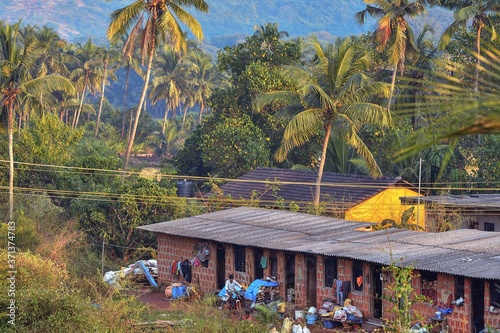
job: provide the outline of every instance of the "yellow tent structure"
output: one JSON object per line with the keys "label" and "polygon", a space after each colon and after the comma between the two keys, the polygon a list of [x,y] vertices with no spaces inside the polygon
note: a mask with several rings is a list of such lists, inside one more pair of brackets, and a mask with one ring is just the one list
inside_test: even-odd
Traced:
{"label": "yellow tent structure", "polygon": [[411,217],[406,223],[410,225],[418,225],[418,230],[425,230],[425,217],[424,204],[417,208],[417,205],[402,205],[400,198],[405,197],[415,197],[419,196],[418,192],[412,190],[408,188],[400,187],[394,187],[392,188],[388,188],[347,210],[345,214],[345,219],[347,220],[365,222],[381,222],[388,219],[394,221],[398,224],[404,222],[401,217],[405,211],[413,207],[414,209]]}

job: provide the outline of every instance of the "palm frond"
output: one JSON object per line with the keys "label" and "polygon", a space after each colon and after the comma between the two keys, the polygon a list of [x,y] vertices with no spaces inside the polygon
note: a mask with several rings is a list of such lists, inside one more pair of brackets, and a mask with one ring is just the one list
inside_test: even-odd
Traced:
{"label": "palm frond", "polygon": [[309,141],[313,136],[318,134],[318,129],[320,128],[321,122],[318,116],[322,113],[322,109],[310,109],[302,112],[295,116],[288,124],[285,129],[281,145],[276,154],[276,159],[279,161],[283,161],[286,157],[289,151],[296,147],[300,146]]}
{"label": "palm frond", "polygon": [[108,28],[107,33],[108,39],[113,42],[117,42],[121,36],[125,35],[131,26],[137,22],[139,15],[144,9],[144,0],[138,0],[133,3],[123,8],[114,11],[111,15],[111,22]]}

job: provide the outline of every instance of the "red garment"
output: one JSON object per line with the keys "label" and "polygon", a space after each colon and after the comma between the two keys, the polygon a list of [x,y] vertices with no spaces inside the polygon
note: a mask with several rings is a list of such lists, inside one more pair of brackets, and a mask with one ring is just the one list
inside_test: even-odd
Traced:
{"label": "red garment", "polygon": [[175,260],[174,259],[171,269],[172,274],[175,275],[177,274],[177,261]]}

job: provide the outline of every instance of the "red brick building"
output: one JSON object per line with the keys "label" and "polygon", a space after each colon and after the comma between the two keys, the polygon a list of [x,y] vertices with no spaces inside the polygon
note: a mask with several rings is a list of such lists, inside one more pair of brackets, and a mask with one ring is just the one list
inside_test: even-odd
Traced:
{"label": "red brick building", "polygon": [[[495,233],[464,229],[436,234],[397,229],[373,230],[371,223],[362,223],[293,212],[242,207],[144,226],[139,229],[158,233],[158,250],[159,282],[166,284],[185,279],[173,271],[171,264],[188,260],[191,264],[191,282],[199,285],[204,291],[209,292],[221,288],[230,273],[234,273],[236,279],[247,284],[258,278],[275,276],[280,285],[281,296],[286,299],[289,291],[293,290],[295,305],[301,307],[315,306],[320,307],[324,298],[335,296],[333,284],[342,281],[351,287],[343,298],[350,298],[361,311],[365,320],[392,318],[390,308],[394,305],[378,297],[387,294],[386,288],[391,282],[391,276],[382,269],[395,261],[414,267],[413,288],[417,294],[428,296],[429,302],[414,305],[412,309],[421,315],[425,321],[435,316],[438,306],[450,307],[453,312],[445,316],[451,332],[474,332],[486,327],[500,327],[500,233]],[[460,298],[464,299],[463,305],[457,306],[450,302]],[[203,261],[197,260],[201,248]]]}

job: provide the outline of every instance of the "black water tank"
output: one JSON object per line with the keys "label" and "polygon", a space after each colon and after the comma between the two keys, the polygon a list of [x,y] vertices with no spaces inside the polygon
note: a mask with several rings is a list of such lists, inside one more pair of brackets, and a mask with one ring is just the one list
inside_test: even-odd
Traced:
{"label": "black water tank", "polygon": [[184,180],[182,181],[178,181],[176,185],[177,189],[177,196],[180,197],[192,197],[193,195],[193,185],[191,181]]}

